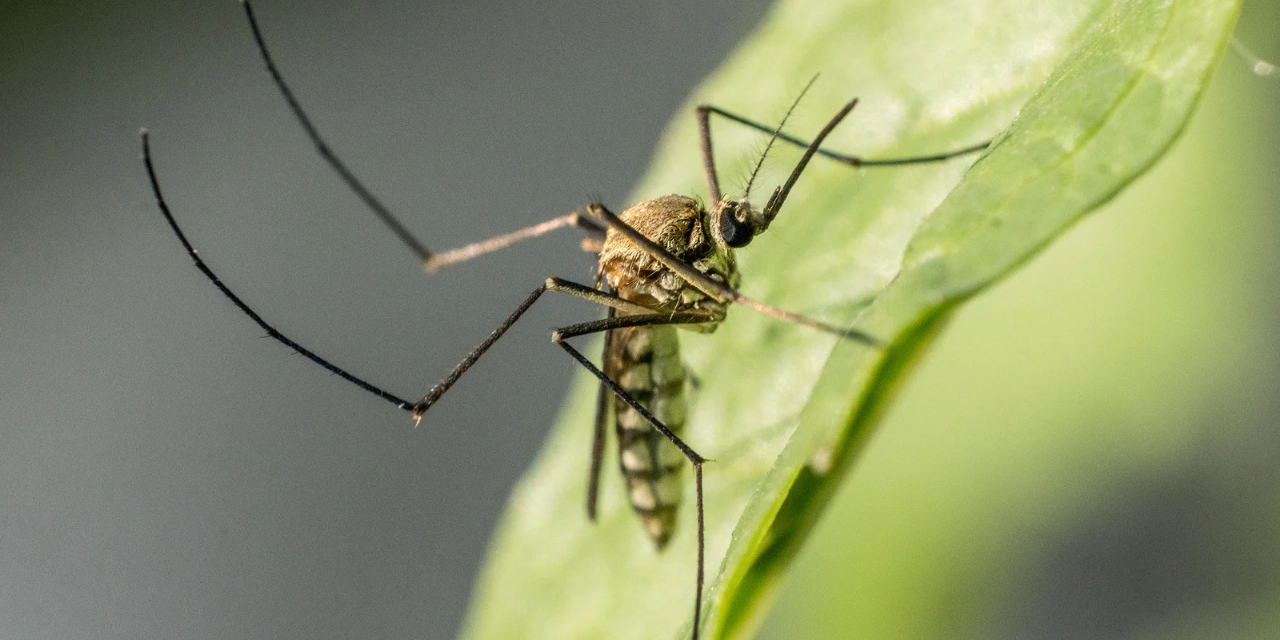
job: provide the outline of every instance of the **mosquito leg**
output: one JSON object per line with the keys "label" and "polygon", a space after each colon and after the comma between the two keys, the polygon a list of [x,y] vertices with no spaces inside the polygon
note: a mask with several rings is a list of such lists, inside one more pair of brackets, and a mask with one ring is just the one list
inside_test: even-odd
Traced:
{"label": "mosquito leg", "polygon": [[[823,148],[819,148],[816,153],[833,160],[855,167],[893,166],[939,162],[980,151],[989,147],[992,141],[986,141],[981,143],[955,150],[934,154],[898,158],[876,159],[868,159]],[[710,149],[709,134],[709,117],[713,114],[768,134],[773,134],[777,131],[777,138],[806,149],[810,143],[779,131],[774,127],[770,127],[711,105],[701,105],[696,108],[700,130],[704,133],[704,153]]]}
{"label": "mosquito leg", "polygon": [[331,363],[289,338],[269,324],[224,284],[212,270],[202,260],[177,223],[162,193],[153,165],[150,150],[148,133],[143,129],[142,138],[144,163],[157,204],[162,214],[196,266],[219,290],[226,297],[272,338],[280,342],[329,371],[365,390],[407,411],[412,411],[414,405],[362,379]]}
{"label": "mosquito leg", "polygon": [[607,231],[598,224],[578,213],[573,213],[503,235],[433,255],[426,259],[425,268],[427,272],[435,272],[445,267],[465,261],[478,256],[505,248],[521,241],[540,236],[548,232],[563,227],[574,226],[585,230],[588,236],[584,240],[584,249],[590,251],[595,245],[587,245],[592,241],[602,244]]}
{"label": "mosquito leg", "polygon": [[553,332],[552,340],[556,342],[571,338],[614,329],[642,326],[675,325],[701,324],[711,322],[721,322],[724,316],[701,312],[686,312],[668,313],[654,313],[613,317],[566,326]]}
{"label": "mosquito leg", "polygon": [[415,419],[420,420],[423,413],[513,325],[544,292],[549,291],[563,292],[630,313],[651,314],[654,310],[611,294],[557,278],[550,278],[540,286],[482,343],[460,363],[418,403],[411,403],[362,379],[333,364],[289,338],[269,324],[255,311],[225,285],[200,257],[177,223],[163,195],[151,156],[148,131],[141,132],[144,165],[159,209],[197,268],[239,309],[272,338],[287,346],[329,371],[404,410],[413,412]]}
{"label": "mosquito leg", "polygon": [[[618,317],[615,308],[610,307],[609,314],[605,319],[572,325],[558,329],[552,335],[553,341],[559,342],[568,338],[600,332],[606,332],[604,351],[608,353],[609,330],[618,328],[670,324],[694,324],[724,320],[722,316],[708,313],[644,313]],[[587,515],[592,522],[596,519],[600,471],[602,462],[605,432],[609,413],[607,404],[608,390],[602,383],[597,398],[595,428],[593,436],[591,464],[589,471],[587,488]]]}
{"label": "mosquito leg", "polygon": [[432,254],[353,173],[337,156],[322,137],[284,79],[268,50],[249,1],[241,0],[258,50],[275,84],[288,104],[290,109],[321,156],[336,172],[342,180],[377,217],[422,261],[428,261]]}
{"label": "mosquito leg", "polygon": [[426,271],[433,272],[450,265],[509,246],[523,240],[534,238],[557,228],[575,226],[584,229],[588,235],[587,243],[603,240],[604,229],[579,214],[572,214],[487,240],[441,253],[433,252],[417,239],[377,196],[372,193],[354,173],[336,154],[321,135],[285,80],[269,52],[249,0],[241,0],[259,53],[273,81],[306,134],[323,159],[362,202],[385,225],[423,262]]}
{"label": "mosquito leg", "polygon": [[[722,321],[724,317],[705,313],[675,313],[645,314],[616,317],[614,309],[610,309],[610,314],[606,319],[572,325],[558,329],[552,335],[552,340],[558,343],[569,338],[626,327],[680,324],[693,324]],[[592,462],[588,477],[587,512],[590,520],[595,521],[598,495],[599,474],[602,461],[604,432],[607,420],[607,400],[608,388],[602,384],[597,399],[597,410],[592,452]],[[608,352],[608,340],[612,333],[606,333],[605,351]]]}
{"label": "mosquito leg", "polygon": [[[597,392],[595,417],[591,453],[591,461],[588,474],[586,506],[588,518],[592,522],[596,521],[601,471],[603,460],[606,432],[611,413],[609,403],[609,389],[604,385],[599,383]],[[606,332],[603,347],[604,353],[608,353],[611,333]],[[613,319],[616,315],[616,309],[609,308],[606,319]]]}
{"label": "mosquito leg", "polygon": [[703,474],[703,468],[701,463],[694,463],[696,505],[697,521],[697,559],[695,607],[692,629],[692,640],[698,640],[700,629],[702,598],[704,583],[705,545],[705,516]]}
{"label": "mosquito leg", "polygon": [[600,385],[598,389],[596,405],[596,415],[594,424],[591,453],[591,462],[588,475],[586,506],[588,519],[593,523],[597,519],[600,478],[603,462],[606,432],[609,420],[609,392],[607,387]]}
{"label": "mosquito leg", "polygon": [[715,166],[709,119],[709,109],[714,109],[713,107],[699,106],[696,111],[697,116],[703,164],[709,191],[710,200],[713,206],[721,201],[721,193],[717,171]]}
{"label": "mosquito leg", "polygon": [[587,359],[583,354],[566,342],[562,337],[553,335],[553,340],[619,398],[643,417],[661,434],[676,446],[694,466],[697,519],[697,562],[695,586],[695,603],[692,636],[694,640],[698,640],[701,615],[702,598],[704,583],[705,534],[704,496],[702,466],[707,460],[691,448],[672,432],[640,403]]}
{"label": "mosquito leg", "polygon": [[872,346],[878,346],[879,342],[874,338],[857,330],[845,329],[776,308],[748,297],[725,284],[711,279],[677,258],[621,220],[603,205],[596,203],[589,206],[589,211],[600,220],[654,257],[691,284],[708,295],[723,302],[734,302],[780,319],[816,329],[847,339],[853,340]]}
{"label": "mosquito leg", "polygon": [[566,293],[612,308],[631,313],[652,314],[654,310],[611,294],[575,283],[553,277],[548,279],[531,293],[502,324],[492,332],[486,339],[463,358],[447,376],[429,390],[427,394],[412,408],[415,420],[421,420],[424,413],[442,397],[474,363],[497,342],[544,293],[551,291]]}
{"label": "mosquito leg", "polygon": [[559,278],[553,277],[546,281],[547,287],[551,290],[572,295],[606,307],[632,314],[652,314],[655,310],[639,303],[622,298],[614,294],[589,287]]}

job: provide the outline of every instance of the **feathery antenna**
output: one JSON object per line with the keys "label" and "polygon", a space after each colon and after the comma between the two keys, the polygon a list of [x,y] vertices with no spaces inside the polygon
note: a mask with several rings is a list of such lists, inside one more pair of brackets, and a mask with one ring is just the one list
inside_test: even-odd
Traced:
{"label": "feathery antenna", "polygon": [[774,130],[759,160],[756,164],[750,176],[744,191],[743,199],[748,201],[751,188],[771,148],[780,135],[784,126],[801,100],[816,81],[819,74],[815,74],[805,86],[790,106],[777,126]]}

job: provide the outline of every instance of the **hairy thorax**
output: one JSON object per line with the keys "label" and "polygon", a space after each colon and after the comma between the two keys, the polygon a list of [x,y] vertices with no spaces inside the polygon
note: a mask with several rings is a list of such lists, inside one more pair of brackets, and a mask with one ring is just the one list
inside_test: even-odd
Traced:
{"label": "hairy thorax", "polygon": [[[620,219],[676,257],[714,280],[733,286],[737,285],[737,275],[731,249],[716,246],[707,227],[707,213],[695,199],[684,196],[668,195],[637,203],[620,214]],[[702,292],[616,231],[610,228],[600,255],[600,269],[605,279],[617,292],[619,296],[642,304],[660,312],[699,310],[723,314],[725,305]],[[707,323],[694,330],[713,331],[718,323]]]}

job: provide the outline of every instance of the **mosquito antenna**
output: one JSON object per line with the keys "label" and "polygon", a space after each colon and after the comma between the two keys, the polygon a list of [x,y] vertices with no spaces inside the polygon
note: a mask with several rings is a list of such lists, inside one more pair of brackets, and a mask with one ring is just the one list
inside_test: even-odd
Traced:
{"label": "mosquito antenna", "polygon": [[801,100],[816,81],[819,74],[815,74],[808,82],[787,110],[778,125],[773,131],[759,159],[751,173],[744,191],[743,200],[749,199],[751,188],[771,148],[781,134],[784,126]]}
{"label": "mosquito antenna", "polygon": [[784,184],[775,190],[766,204],[763,213],[764,218],[767,224],[776,216],[799,177],[817,151],[821,143],[848,114],[857,104],[859,99],[855,98],[845,105],[828,123],[812,141]]}

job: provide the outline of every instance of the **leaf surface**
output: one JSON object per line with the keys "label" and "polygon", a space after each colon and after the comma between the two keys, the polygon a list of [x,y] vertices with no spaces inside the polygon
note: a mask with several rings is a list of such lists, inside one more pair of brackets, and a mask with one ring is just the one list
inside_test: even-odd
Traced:
{"label": "leaf surface", "polygon": [[[937,164],[856,170],[820,159],[811,164],[770,231],[738,254],[743,292],[778,307],[867,331],[885,343],[879,350],[834,339],[738,308],[715,334],[682,340],[686,360],[698,379],[685,440],[713,461],[706,466],[707,574],[703,637],[746,638],[757,628],[775,585],[842,477],[848,472],[905,373],[959,304],[1007,274],[1138,176],[1166,150],[1186,123],[1230,35],[1239,5],[1231,0],[1024,2],[993,0],[924,5],[888,1],[822,2],[783,2],[677,115],[635,199],[675,192],[706,197],[692,106],[706,102],[757,120],[774,122],[815,72],[821,75],[786,128],[797,136],[811,135],[851,96],[861,99],[858,108],[829,139],[829,146],[871,158],[909,156],[958,148],[996,136],[995,144],[975,163],[967,158]],[[666,551],[655,552],[627,503],[613,450],[606,460],[599,521],[589,524],[583,511],[595,385],[583,376],[541,455],[514,493],[475,594],[465,638],[682,638],[691,632],[695,551],[691,489],[687,492],[676,535]],[[738,193],[763,146],[762,136],[730,122],[714,121],[713,136],[723,190]],[[755,193],[766,194],[785,177],[801,152],[774,147]]]}

